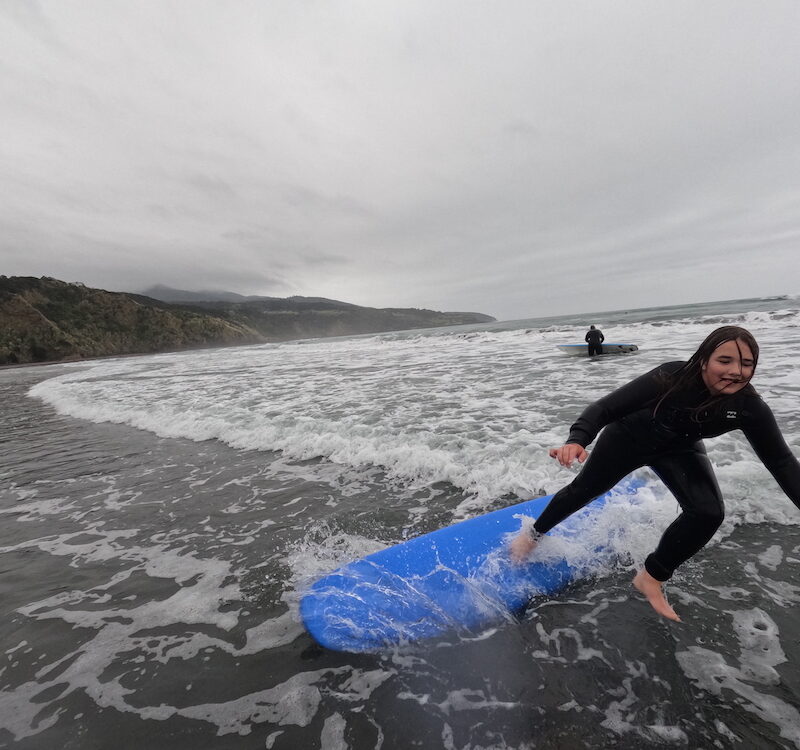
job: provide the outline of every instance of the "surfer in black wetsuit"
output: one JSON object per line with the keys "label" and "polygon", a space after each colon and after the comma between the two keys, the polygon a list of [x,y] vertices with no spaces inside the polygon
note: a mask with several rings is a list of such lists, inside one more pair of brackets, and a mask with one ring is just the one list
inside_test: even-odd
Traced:
{"label": "surfer in black wetsuit", "polygon": [[588,345],[588,352],[589,356],[601,355],[603,352],[602,343],[604,340],[604,336],[602,332],[593,325],[591,325],[585,336],[585,340]]}
{"label": "surfer in black wetsuit", "polygon": [[[655,551],[648,556],[633,582],[658,613],[670,619],[681,621],[664,597],[662,585],[678,567],[705,546],[721,524],[725,513],[721,493],[701,439],[741,429],[755,452],[789,498],[800,509],[800,466],[783,438],[771,411],[750,383],[758,361],[758,345],[748,330],[728,325],[712,332],[687,362],[667,362],[588,406],[571,428],[566,444],[548,452],[564,466],[569,468],[574,460],[585,464],[573,482],[555,494],[530,531],[523,531],[511,541],[511,557],[518,562],[526,558],[548,531],[595,498],[614,487],[619,480],[641,466],[649,465],[675,496],[682,511],[664,533]],[[585,449],[603,429],[590,456]]]}

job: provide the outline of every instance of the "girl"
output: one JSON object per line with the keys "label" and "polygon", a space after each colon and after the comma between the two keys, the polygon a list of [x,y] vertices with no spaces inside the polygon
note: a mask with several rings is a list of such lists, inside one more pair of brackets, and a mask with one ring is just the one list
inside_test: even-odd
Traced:
{"label": "girl", "polygon": [[[723,499],[702,441],[740,428],[763,463],[793,503],[800,508],[800,465],[783,439],[772,412],[750,383],[758,361],[758,346],[752,334],[737,326],[725,326],[712,332],[687,362],[667,362],[588,406],[572,426],[566,444],[550,450],[549,455],[567,468],[576,460],[584,466],[572,483],[557,492],[530,530],[519,533],[511,542],[511,558],[520,563],[532,552],[544,534],[573,513],[616,485],[622,478],[643,465],[650,466],[676,498],[683,512],[665,531],[655,551],[646,558],[643,569],[635,577],[633,583],[658,613],[672,620],[681,621],[664,596],[662,586],[679,566],[695,554],[709,541],[724,519]],[[590,456],[584,450],[605,427]]]}

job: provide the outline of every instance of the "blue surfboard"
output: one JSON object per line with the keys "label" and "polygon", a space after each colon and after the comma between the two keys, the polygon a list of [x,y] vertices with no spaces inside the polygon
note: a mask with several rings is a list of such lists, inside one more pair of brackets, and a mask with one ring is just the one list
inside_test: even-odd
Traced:
{"label": "blue surfboard", "polygon": [[[616,354],[624,354],[638,351],[638,345],[629,343],[608,343],[602,342],[602,351],[603,355]],[[588,346],[585,344],[564,344],[556,345],[558,349],[568,354],[575,356],[588,356]]]}
{"label": "blue surfboard", "polygon": [[[502,621],[523,610],[533,596],[556,593],[581,574],[565,560],[545,562],[530,561],[519,565],[511,563],[506,550],[507,536],[520,530],[520,515],[538,517],[553,496],[545,496],[524,502],[449,526],[377,552],[339,568],[316,581],[300,600],[300,615],[307,630],[319,644],[334,651],[371,652],[452,632],[475,632]],[[591,513],[615,494],[632,494],[644,483],[638,480],[629,480],[595,501],[586,509]],[[568,521],[553,531],[554,536],[572,534]]]}

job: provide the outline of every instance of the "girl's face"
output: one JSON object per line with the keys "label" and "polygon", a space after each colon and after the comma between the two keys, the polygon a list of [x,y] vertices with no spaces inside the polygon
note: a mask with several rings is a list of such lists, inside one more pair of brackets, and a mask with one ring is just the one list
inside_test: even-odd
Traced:
{"label": "girl's face", "polygon": [[754,360],[752,352],[748,345],[740,339],[725,342],[715,349],[707,362],[703,363],[701,372],[704,383],[710,392],[715,395],[731,395],[743,389],[754,374]]}

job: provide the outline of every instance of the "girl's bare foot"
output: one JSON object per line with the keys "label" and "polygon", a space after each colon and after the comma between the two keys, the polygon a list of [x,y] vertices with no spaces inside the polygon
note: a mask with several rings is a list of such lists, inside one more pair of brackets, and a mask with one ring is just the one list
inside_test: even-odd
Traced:
{"label": "girl's bare foot", "polygon": [[633,584],[636,589],[645,596],[650,604],[657,613],[673,621],[681,622],[680,618],[668,603],[663,592],[663,584],[652,576],[644,569],[637,574],[633,580]]}
{"label": "girl's bare foot", "polygon": [[510,544],[510,554],[512,562],[516,564],[520,564],[525,561],[536,547],[537,543],[528,531],[523,530],[516,536],[512,540]]}

